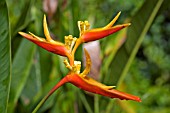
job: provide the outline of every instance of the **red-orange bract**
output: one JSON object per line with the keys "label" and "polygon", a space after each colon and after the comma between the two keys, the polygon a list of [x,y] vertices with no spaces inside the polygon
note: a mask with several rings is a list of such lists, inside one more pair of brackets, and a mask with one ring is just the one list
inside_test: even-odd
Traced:
{"label": "red-orange bract", "polygon": [[110,88],[108,87],[110,86],[105,86],[103,83],[103,85],[99,83],[95,83],[98,81],[92,80],[94,79],[88,77],[88,76],[83,77],[78,75],[79,74],[71,74],[67,75],[53,88],[49,94],[49,95],[51,94],[62,85],[68,82],[71,83],[76,86],[80,88],[89,92],[95,93],[98,94],[112,98],[118,98],[122,100],[133,100],[139,102],[141,102],[141,99],[139,97],[129,94],[123,92]]}
{"label": "red-orange bract", "polygon": [[63,56],[68,56],[66,55],[70,53],[69,52],[65,46],[64,44],[60,43],[56,44],[58,43],[51,43],[47,41],[42,39],[43,40],[39,40],[31,35],[21,32],[18,33],[27,39],[41,47],[46,50],[53,53]]}

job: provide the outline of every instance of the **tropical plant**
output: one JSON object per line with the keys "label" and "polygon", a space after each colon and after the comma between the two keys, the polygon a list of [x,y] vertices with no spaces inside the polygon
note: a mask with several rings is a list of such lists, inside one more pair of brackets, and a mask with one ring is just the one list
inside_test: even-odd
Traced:
{"label": "tropical plant", "polygon": [[[139,1],[133,0],[128,1],[124,0],[114,1],[116,0],[80,0],[54,0],[36,0],[0,0],[0,26],[1,24],[0,34],[0,112],[16,113],[30,113],[55,84],[67,75],[68,71],[63,63],[64,58],[46,51],[21,37],[17,32],[31,32],[37,34],[41,37],[44,37],[43,28],[42,26],[44,13],[47,15],[47,21],[49,26],[50,36],[55,40],[62,42],[64,42],[64,36],[71,34],[74,36],[79,37],[79,29],[76,25],[77,21],[87,19],[93,28],[97,28],[103,26],[115,17],[116,12],[122,11],[121,17],[119,19],[118,23],[131,23],[131,26],[122,30],[99,41],[89,44],[94,46],[92,52],[87,48],[93,48],[86,44],[86,48],[90,55],[92,64],[91,73],[88,75],[101,82],[108,85],[115,85],[117,90],[130,93],[141,97],[142,101],[141,103],[130,101],[120,101],[117,99],[111,99],[106,97],[85,92],[70,84],[66,84],[51,95],[38,112],[61,113],[94,113],[102,113],[123,112],[121,113],[151,112],[155,113],[160,112],[167,113],[170,111],[169,106],[169,99],[167,98],[170,93],[169,88],[169,66],[170,59],[169,54],[169,13],[168,13],[170,5],[168,0],[143,0]],[[85,64],[85,61],[82,61],[84,55],[83,50],[85,44],[79,46],[75,54],[75,59]],[[87,51],[86,53],[87,59],[89,59]],[[28,35],[34,38],[34,35]],[[83,72],[82,68],[80,71]]]}

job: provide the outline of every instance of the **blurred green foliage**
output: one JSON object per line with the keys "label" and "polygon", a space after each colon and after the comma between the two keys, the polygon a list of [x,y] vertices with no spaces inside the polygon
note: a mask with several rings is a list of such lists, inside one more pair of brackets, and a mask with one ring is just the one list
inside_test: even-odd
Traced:
{"label": "blurred green foliage", "polygon": [[[126,84],[130,84],[127,86],[129,90],[134,91],[134,90],[143,95],[143,100],[142,105],[138,105],[139,110],[136,110],[140,113],[146,112],[159,113],[166,113],[170,112],[169,105],[170,107],[170,98],[167,97],[170,93],[170,57],[169,50],[170,52],[169,46],[170,42],[168,34],[169,29],[164,27],[169,23],[169,18],[166,14],[167,12],[166,11],[165,13],[158,15],[150,29],[145,39],[144,40],[142,45],[131,67],[129,73],[130,76],[125,80]],[[137,82],[135,83],[139,83],[141,84],[135,85],[133,81]],[[139,89],[141,90],[136,90],[134,89]]]}
{"label": "blurred green foliage", "polygon": [[[70,84],[67,84],[58,89],[44,104],[39,111],[39,113],[122,113],[170,113],[170,47],[170,4],[168,0],[154,0],[155,5],[153,5],[151,1],[143,0],[74,0],[6,0],[7,8],[0,3],[0,5],[4,8],[0,10],[8,14],[6,21],[1,19],[0,21],[10,24],[10,29],[8,32],[11,36],[11,48],[9,44],[6,50],[8,51],[6,59],[10,60],[9,55],[12,60],[11,66],[12,68],[12,79],[8,81],[7,88],[11,83],[9,98],[9,100],[5,98],[8,103],[7,113],[30,113],[38,103],[59,80],[68,73],[63,63],[63,57],[50,53],[38,47],[21,37],[17,32],[21,31],[29,33],[29,31],[39,36],[44,37],[42,26],[43,15],[46,14],[48,18],[48,23],[51,35],[55,40],[64,41],[64,36],[71,34],[77,38],[79,33],[77,25],[77,20],[88,20],[93,28],[97,27],[101,27],[105,25],[121,10],[122,14],[116,24],[126,23],[132,21],[131,28],[126,29],[108,37],[100,40],[100,59],[95,59],[103,61],[102,62],[100,70],[100,75],[96,75],[99,81],[103,82],[108,85],[118,85],[118,89],[141,97],[142,101],[141,103],[130,101],[121,101],[117,99],[112,99],[96,95],[90,94],[81,90]],[[82,60],[82,47],[80,47],[76,54],[76,60]],[[131,53],[129,47],[137,50],[133,57],[130,57]],[[7,36],[5,41],[9,41],[9,36],[3,35],[0,34],[0,45],[3,37]],[[123,46],[119,41],[125,39],[127,40]],[[0,64],[1,68],[7,63],[3,60]],[[141,39],[141,44],[138,44],[139,48],[134,45]],[[126,64],[126,60],[131,58],[132,62]],[[1,29],[7,29],[9,26],[1,26]],[[120,70],[122,73],[116,73],[112,70]],[[8,95],[8,90],[5,94],[0,93],[0,96]],[[6,111],[6,108],[0,108],[0,111]],[[1,44],[0,48],[3,48],[7,45]],[[4,17],[3,13],[0,13],[0,18]],[[12,57],[9,53],[9,47],[11,49]],[[10,72],[10,67],[7,65],[8,71],[5,72]],[[132,34],[138,35],[140,36],[135,38]],[[124,49],[128,51],[126,54],[120,54],[125,52]],[[4,56],[0,52],[0,58]],[[7,76],[3,72],[1,76]],[[135,31],[129,29],[134,29],[138,32],[133,32]],[[122,67],[121,63],[126,65]],[[3,89],[0,86],[0,91]]]}

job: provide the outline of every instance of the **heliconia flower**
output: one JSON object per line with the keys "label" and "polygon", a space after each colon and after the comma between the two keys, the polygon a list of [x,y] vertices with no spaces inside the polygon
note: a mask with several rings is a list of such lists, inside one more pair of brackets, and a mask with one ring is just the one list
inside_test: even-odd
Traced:
{"label": "heliconia flower", "polygon": [[44,38],[39,37],[31,33],[29,34],[23,32],[19,32],[20,35],[36,44],[41,47],[48,51],[59,55],[64,56],[70,57],[70,52],[68,48],[67,48],[65,44],[61,43],[62,42],[55,41],[52,39],[48,30],[46,19],[46,17],[44,14],[43,28],[44,26],[44,32],[46,39]]}
{"label": "heliconia flower", "polygon": [[90,25],[88,21],[78,21],[78,25],[80,33],[79,39],[78,37],[75,47],[75,50],[73,50],[73,53],[75,53],[75,51],[77,48],[81,43],[93,41],[101,39],[114,33],[124,28],[129,26],[130,25],[132,24],[130,23],[124,24],[113,26],[113,25],[116,21],[120,15],[121,13],[120,11],[116,16],[109,24],[104,27],[101,28],[89,29],[90,27]]}
{"label": "heliconia flower", "polygon": [[133,100],[139,102],[141,102],[140,98],[136,96],[119,91],[115,89],[114,88],[113,90],[114,86],[107,86],[85,75],[90,71],[90,68],[91,64],[90,57],[87,51],[85,49],[86,59],[86,67],[85,69],[81,74],[71,73],[67,75],[55,86],[54,87],[49,93],[49,95],[50,95],[61,86],[66,83],[70,83],[74,85],[83,90],[94,93],[102,95],[107,97],[114,98],[118,98],[122,100]]}
{"label": "heliconia flower", "polygon": [[65,58],[64,63],[69,70],[69,73],[51,89],[49,93],[45,96],[34,110],[33,113],[37,113],[36,112],[40,107],[48,98],[51,95],[61,86],[66,83],[70,83],[74,85],[83,90],[101,95],[112,98],[118,98],[122,100],[124,99],[127,100],[133,100],[139,102],[141,102],[140,98],[136,96],[119,91],[115,89],[112,89],[116,86],[107,86],[87,76],[86,75],[90,72],[91,66],[91,61],[90,56],[87,51],[88,50],[83,50],[85,51],[86,61],[86,67],[82,73],[80,73],[81,66],[81,62],[79,61],[75,61],[74,59],[74,55],[76,50],[81,43],[86,42],[97,40],[114,33],[130,25],[131,24],[125,24],[114,26],[113,25],[116,21],[120,15],[120,11],[117,15],[109,24],[102,28],[93,29],[89,30],[90,25],[86,20],[85,22],[79,21],[78,24],[80,32],[80,34],[79,38],[76,38],[71,35],[67,36],[65,36],[65,44],[57,41],[54,41],[51,37],[48,28],[46,20],[46,16],[44,16],[43,26],[44,28],[44,32],[46,39],[44,38],[39,37],[31,33],[29,34],[23,32],[19,32],[19,34],[46,50],[59,55],[68,57],[69,63]]}
{"label": "heliconia flower", "polygon": [[81,33],[81,37],[83,42],[86,42],[98,40],[105,37],[110,35],[130,25],[130,23],[119,25],[113,26],[113,25],[116,21],[120,15],[121,13],[120,11],[116,16],[109,24],[102,28],[90,29],[89,28],[89,24],[86,22],[84,22],[84,27],[88,27],[82,31],[84,33]]}

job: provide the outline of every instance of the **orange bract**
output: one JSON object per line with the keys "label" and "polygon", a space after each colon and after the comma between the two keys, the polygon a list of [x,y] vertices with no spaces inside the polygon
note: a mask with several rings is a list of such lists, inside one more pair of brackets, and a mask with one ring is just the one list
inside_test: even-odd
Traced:
{"label": "orange bract", "polygon": [[86,91],[102,95],[107,97],[114,98],[118,98],[122,100],[133,100],[139,102],[141,102],[141,99],[139,97],[129,94],[113,89],[113,86],[107,86],[98,82],[93,79],[86,76],[84,77],[80,76],[77,74],[70,74],[68,75],[67,75],[52,89],[50,93],[52,93],[62,85],[68,82],[78,87],[83,90],[87,90]]}
{"label": "orange bract", "polygon": [[130,25],[131,24],[125,24],[121,25],[118,25],[113,27],[105,28],[101,29],[103,28],[94,29],[86,31],[83,33],[82,38],[83,42],[88,42],[101,39],[118,31]]}
{"label": "orange bract", "polygon": [[50,52],[63,56],[67,56],[69,53],[69,52],[66,48],[64,44],[57,43],[53,42],[54,43],[49,42],[44,39],[39,37],[39,39],[37,38],[34,37],[36,36],[31,35],[21,32],[18,33],[27,39],[41,47]]}

